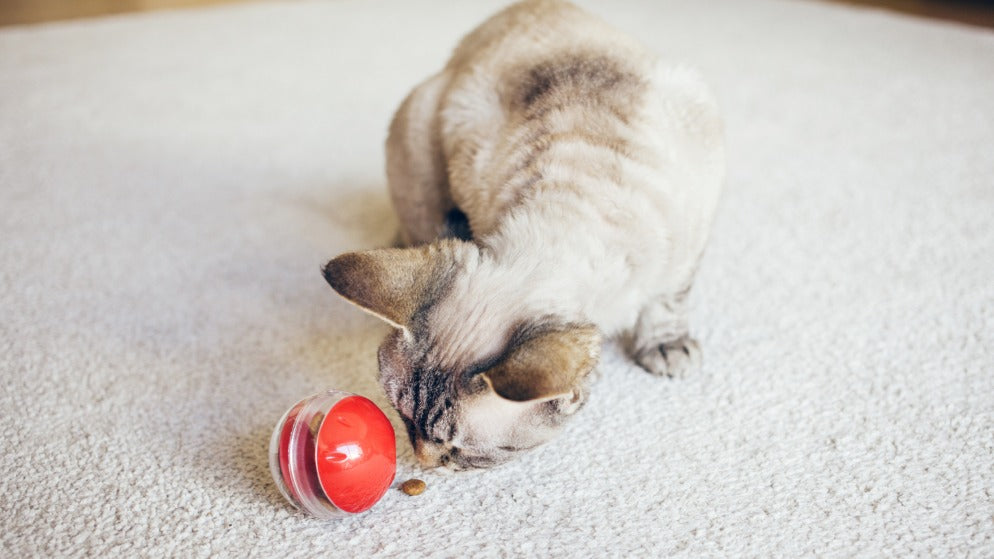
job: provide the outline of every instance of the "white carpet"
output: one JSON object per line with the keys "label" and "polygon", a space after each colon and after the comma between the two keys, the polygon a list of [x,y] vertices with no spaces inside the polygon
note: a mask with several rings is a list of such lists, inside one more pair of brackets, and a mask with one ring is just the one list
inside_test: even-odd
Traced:
{"label": "white carpet", "polygon": [[385,192],[382,143],[391,112],[411,85],[442,65],[457,38],[497,8],[499,1],[274,2],[0,30],[0,499],[2,556],[208,557],[493,556],[994,556],[994,32],[820,3],[751,0],[587,3],[591,8],[674,58],[698,65],[714,84],[728,117],[729,188],[694,296],[693,327],[703,342],[706,370],[679,382],[651,378],[609,349],[593,398],[560,439],[516,463],[486,473],[448,476],[417,472],[406,438],[400,437],[398,483],[416,474],[428,482],[428,492],[413,498],[392,489],[370,512],[334,523],[311,520],[284,504],[268,474],[265,449],[275,420],[295,400],[330,386],[362,393],[389,409],[375,381],[375,348],[387,329],[335,297],[318,267],[340,251],[387,244],[396,230]]}

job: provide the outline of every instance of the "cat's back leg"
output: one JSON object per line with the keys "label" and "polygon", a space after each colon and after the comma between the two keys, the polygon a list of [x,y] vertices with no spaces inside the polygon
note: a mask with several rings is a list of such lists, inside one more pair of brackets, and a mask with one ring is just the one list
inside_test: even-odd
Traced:
{"label": "cat's back leg", "polygon": [[442,149],[439,118],[439,102],[449,84],[449,75],[444,72],[434,75],[414,88],[398,109],[391,124],[386,145],[386,169],[390,196],[400,223],[400,242],[405,245],[415,245],[428,243],[440,237],[469,238],[469,228],[465,217],[456,207],[450,195],[446,163]]}
{"label": "cat's back leg", "polygon": [[663,172],[667,184],[678,185],[666,193],[665,201],[675,208],[666,224],[671,232],[672,251],[669,255],[666,285],[680,287],[647,300],[640,312],[634,330],[631,356],[648,372],[677,378],[701,365],[700,345],[688,332],[686,299],[709,236],[724,178],[723,125],[715,98],[707,85],[694,69],[657,62],[649,79],[656,94],[651,97],[646,114],[657,133],[656,142],[667,147],[668,158]]}
{"label": "cat's back leg", "polygon": [[632,336],[629,350],[632,357],[642,368],[655,375],[671,377],[682,377],[689,372],[698,369],[701,363],[701,351],[698,342],[689,335],[686,302],[688,289],[675,294],[659,296],[648,301],[640,313]]}

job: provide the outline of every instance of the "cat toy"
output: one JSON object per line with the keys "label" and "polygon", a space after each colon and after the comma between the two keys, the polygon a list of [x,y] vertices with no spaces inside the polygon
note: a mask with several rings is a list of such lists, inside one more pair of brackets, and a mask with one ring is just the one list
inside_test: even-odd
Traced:
{"label": "cat toy", "polygon": [[274,429],[269,450],[270,469],[275,482],[283,496],[298,509],[322,519],[339,518],[368,510],[383,496],[393,481],[396,473],[396,447],[394,429],[380,408],[367,398],[338,390],[330,390],[301,400],[286,412]]}

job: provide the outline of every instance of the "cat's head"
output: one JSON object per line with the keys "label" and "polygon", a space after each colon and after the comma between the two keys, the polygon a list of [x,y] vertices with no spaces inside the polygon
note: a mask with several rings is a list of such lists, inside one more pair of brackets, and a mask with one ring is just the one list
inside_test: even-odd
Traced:
{"label": "cat's head", "polygon": [[338,256],[324,268],[325,278],[342,297],[391,324],[395,329],[379,347],[379,378],[386,394],[405,423],[418,460],[426,467],[443,466],[453,470],[493,467],[551,439],[568,417],[579,409],[587,397],[587,378],[597,362],[601,338],[596,328],[521,303],[529,297],[512,277],[514,273],[495,265],[471,242],[448,240],[409,249],[381,249]]}

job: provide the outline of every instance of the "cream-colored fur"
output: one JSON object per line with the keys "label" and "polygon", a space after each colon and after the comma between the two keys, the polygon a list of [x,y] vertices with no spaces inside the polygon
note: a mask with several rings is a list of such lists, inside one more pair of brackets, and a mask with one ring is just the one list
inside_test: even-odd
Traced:
{"label": "cream-colored fur", "polygon": [[[495,16],[463,40],[445,69],[416,88],[397,114],[388,143],[388,177],[407,243],[429,243],[444,229],[444,213],[454,205],[466,213],[475,239],[486,250],[466,258],[465,265],[478,271],[465,276],[439,312],[451,316],[457,354],[486,354],[502,342],[492,332],[520,315],[549,313],[596,324],[608,337],[634,330],[633,353],[658,373],[674,368],[650,356],[656,346],[687,334],[682,302],[706,242],[723,178],[722,127],[712,94],[693,70],[664,63],[627,36],[566,2],[541,1],[520,3]],[[541,169],[542,179],[531,184],[508,180],[510,169],[529,149],[529,126],[523,113],[509,106],[507,77],[517,69],[563,52],[623,60],[645,83],[633,89],[624,123],[610,120],[595,107],[572,107],[549,116],[564,138],[531,164]],[[617,136],[631,148],[621,152],[569,133],[593,125],[605,136]],[[464,340],[468,327],[473,339]]]}
{"label": "cream-colored fur", "polygon": [[379,349],[380,381],[407,426],[417,455],[426,466],[445,465],[458,469],[493,466],[549,439],[583,403],[602,337],[626,335],[633,358],[652,374],[677,376],[698,364],[700,351],[687,331],[685,300],[707,239],[723,177],[722,130],[714,100],[700,78],[690,69],[665,63],[620,32],[565,1],[543,0],[515,4],[484,23],[460,43],[447,67],[412,90],[394,117],[387,143],[387,179],[407,249],[383,249],[339,256],[325,267],[325,277],[340,294],[398,328]]}

